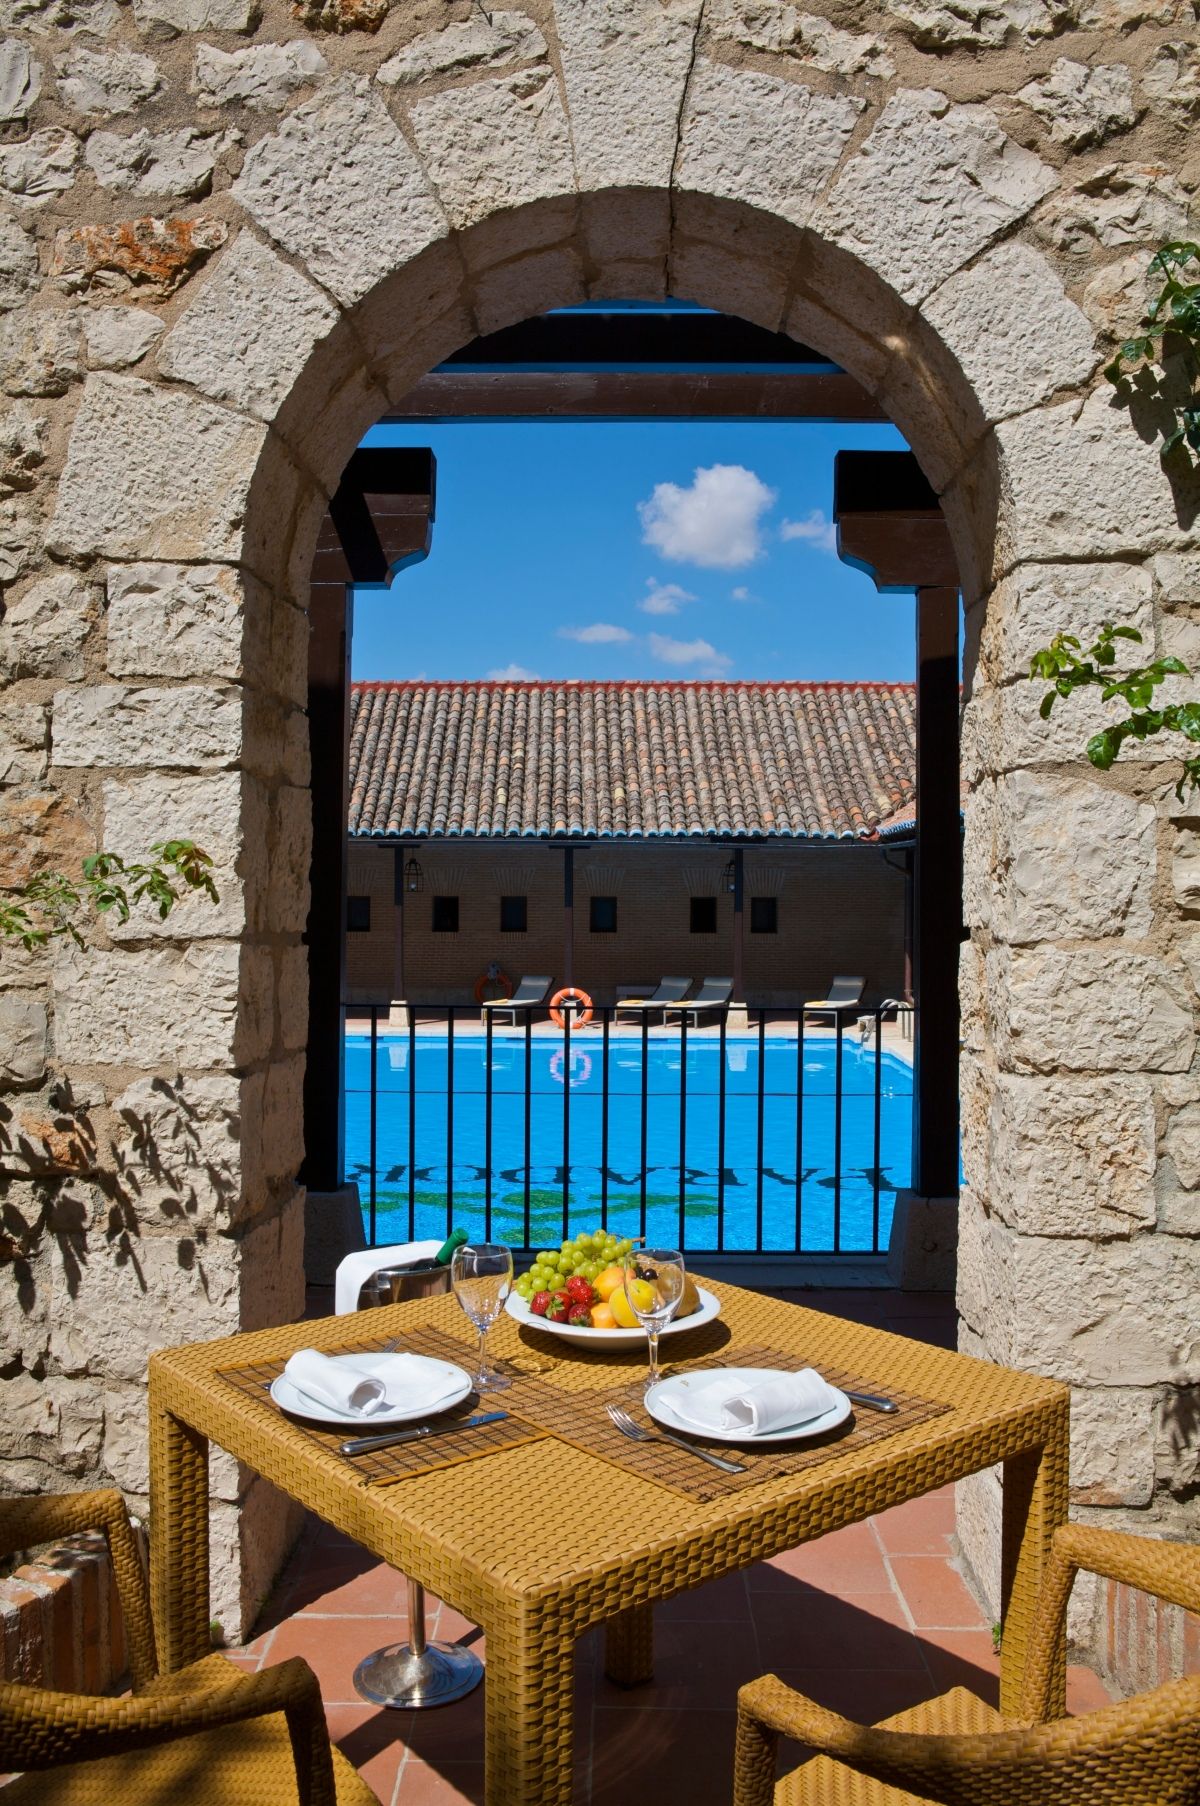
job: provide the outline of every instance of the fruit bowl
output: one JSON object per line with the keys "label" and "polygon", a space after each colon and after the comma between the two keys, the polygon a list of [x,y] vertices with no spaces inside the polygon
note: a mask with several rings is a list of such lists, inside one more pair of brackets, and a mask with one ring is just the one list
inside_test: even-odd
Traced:
{"label": "fruit bowl", "polygon": [[[533,1313],[525,1300],[512,1291],[506,1301],[505,1310],[518,1324],[550,1335],[610,1348],[645,1344],[646,1332],[639,1326],[632,1329],[619,1328],[611,1329],[551,1320]],[[720,1300],[702,1286],[696,1285],[701,1308],[684,1317],[670,1321],[660,1333],[664,1338],[698,1328],[718,1317],[720,1313]]]}

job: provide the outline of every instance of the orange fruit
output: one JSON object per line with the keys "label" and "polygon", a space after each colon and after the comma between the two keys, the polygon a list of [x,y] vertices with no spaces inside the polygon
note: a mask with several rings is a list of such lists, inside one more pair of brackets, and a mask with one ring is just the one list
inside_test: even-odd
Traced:
{"label": "orange fruit", "polygon": [[607,1302],[615,1291],[621,1288],[624,1282],[624,1270],[622,1266],[613,1264],[607,1267],[598,1275],[593,1284],[602,1301]]}
{"label": "orange fruit", "polygon": [[592,1307],[591,1314],[591,1327],[598,1329],[614,1329],[618,1326],[611,1307],[607,1302],[602,1302]]}

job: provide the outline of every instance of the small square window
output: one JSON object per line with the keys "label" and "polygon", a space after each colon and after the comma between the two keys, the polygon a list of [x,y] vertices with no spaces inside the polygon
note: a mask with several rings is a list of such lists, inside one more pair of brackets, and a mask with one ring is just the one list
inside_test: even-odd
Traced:
{"label": "small square window", "polygon": [[690,900],[690,932],[694,934],[715,934],[717,930],[717,898],[706,896],[697,897],[693,896]]}
{"label": "small square window", "polygon": [[348,896],[346,902],[346,926],[348,932],[369,932],[371,927],[371,900],[369,896]]}
{"label": "small square window", "polygon": [[433,896],[432,901],[432,932],[457,933],[459,926],[459,900],[457,896]]}
{"label": "small square window", "polygon": [[527,896],[518,896],[501,896],[500,901],[500,931],[504,933],[523,933],[527,931]]}
{"label": "small square window", "polygon": [[590,900],[589,924],[591,933],[615,933],[617,929],[617,901],[616,897],[593,896]]}
{"label": "small square window", "polygon": [[774,897],[753,897],[751,901],[751,933],[774,934],[778,932],[778,900]]}

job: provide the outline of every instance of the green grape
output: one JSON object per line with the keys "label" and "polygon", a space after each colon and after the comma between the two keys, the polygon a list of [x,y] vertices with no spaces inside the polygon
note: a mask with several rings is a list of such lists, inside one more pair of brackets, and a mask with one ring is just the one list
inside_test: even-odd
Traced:
{"label": "green grape", "polygon": [[534,1264],[544,1269],[551,1267],[555,1261],[556,1257],[556,1251],[544,1250],[538,1253]]}

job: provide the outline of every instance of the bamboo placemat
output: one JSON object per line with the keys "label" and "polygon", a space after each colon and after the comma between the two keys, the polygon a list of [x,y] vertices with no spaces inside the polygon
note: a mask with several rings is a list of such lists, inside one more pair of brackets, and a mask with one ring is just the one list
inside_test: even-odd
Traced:
{"label": "bamboo placemat", "polygon": [[[605,1389],[567,1391],[527,1368],[523,1360],[517,1365],[499,1362],[512,1375],[512,1385],[498,1397],[500,1406],[568,1443],[639,1476],[702,1503],[714,1502],[771,1479],[802,1473],[844,1453],[866,1447],[949,1411],[952,1407],[836,1367],[821,1365],[822,1376],[836,1388],[887,1395],[900,1409],[887,1415],[859,1407],[839,1429],[798,1445],[776,1445],[756,1451],[742,1444],[707,1443],[716,1453],[744,1464],[746,1473],[728,1477],[690,1453],[666,1442],[636,1443],[615,1429],[604,1408],[610,1401],[625,1406],[639,1424],[652,1431],[658,1428],[643,1407],[643,1372]],[[811,1363],[770,1346],[730,1347],[717,1355],[686,1363],[689,1370],[738,1366],[798,1371]],[[428,1350],[445,1359],[462,1359],[465,1345],[441,1331],[425,1330]]]}
{"label": "bamboo placemat", "polygon": [[[365,1484],[385,1485],[544,1438],[549,1432],[529,1419],[512,1414],[504,1421],[456,1433],[448,1432],[359,1456],[341,1458]],[[474,1350],[441,1332],[419,1329],[404,1332],[404,1350],[468,1365]],[[220,1377],[240,1391],[262,1401],[270,1384],[284,1369],[286,1356],[241,1367],[220,1370]],[[351,1426],[325,1430],[289,1417],[293,1426],[325,1451],[337,1454],[340,1444],[352,1436],[372,1434],[369,1420],[357,1429]],[[507,1410],[507,1394],[499,1395],[495,1404],[473,1392],[459,1405],[438,1415],[438,1421],[447,1423],[495,1408]],[[358,1338],[327,1353],[367,1353],[380,1351],[388,1339],[382,1335],[371,1339]]]}

